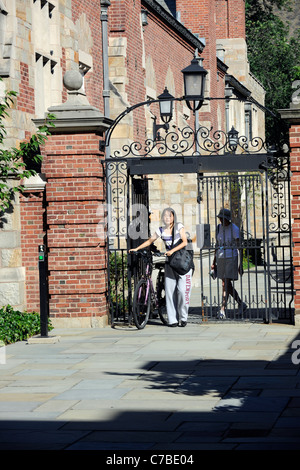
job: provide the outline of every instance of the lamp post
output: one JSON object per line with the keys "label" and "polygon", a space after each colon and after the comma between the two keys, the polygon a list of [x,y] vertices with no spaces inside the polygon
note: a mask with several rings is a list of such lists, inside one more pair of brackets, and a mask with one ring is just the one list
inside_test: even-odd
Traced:
{"label": "lamp post", "polygon": [[[200,109],[204,101],[205,79],[208,72],[203,68],[202,63],[203,59],[198,57],[196,51],[195,55],[189,66],[182,70],[184,81],[185,96],[178,98],[174,98],[168,91],[166,87],[164,91],[157,99],[149,100],[138,103],[124,110],[114,121],[106,135],[104,146],[108,148],[112,132],[115,128],[124,117],[135,109],[142,106],[158,102],[160,107],[160,112],[161,120],[165,123],[160,125],[156,125],[156,117],[154,118],[153,131],[153,141],[157,141],[157,131],[161,128],[168,129],[171,120],[173,115],[173,102],[185,100],[188,108],[192,110],[195,115],[195,121],[197,117],[196,111]],[[110,0],[101,0],[103,2]]]}
{"label": "lamp post", "polygon": [[[195,55],[190,65],[182,70],[184,81],[184,90],[185,94],[184,98],[188,107],[193,113],[195,117],[194,126],[196,151],[197,155],[199,152],[199,148],[197,134],[199,125],[198,112],[197,112],[201,107],[204,101],[205,83],[205,79],[208,72],[203,68],[202,63],[203,59],[198,57],[198,52],[196,49]],[[197,198],[199,214],[199,227],[201,227],[201,197],[198,185],[198,198]],[[202,269],[202,256],[200,256],[201,271]],[[203,285],[200,286],[203,293]],[[203,283],[202,278],[201,281]]]}
{"label": "lamp post", "polygon": [[[184,88],[185,92],[184,99],[189,109],[191,109],[197,118],[196,111],[200,109],[204,101],[205,83],[205,79],[208,72],[203,68],[202,63],[203,59],[198,57],[197,56],[197,51],[190,65],[182,70],[184,81]],[[175,99],[168,91],[166,87],[164,91],[158,98],[160,107],[160,114],[161,118],[164,123],[163,125],[156,125],[156,116],[154,119],[153,132],[154,140],[156,140],[157,131],[161,128],[167,129],[169,128],[168,124],[172,118],[173,112],[173,102]]]}
{"label": "lamp post", "polygon": [[171,121],[173,114],[173,103],[174,97],[169,93],[167,88],[165,86],[165,88],[164,92],[160,95],[158,96],[160,109],[160,116],[164,123],[168,123]]}
{"label": "lamp post", "polygon": [[160,113],[161,120],[165,123],[157,126],[156,121],[156,117],[154,118],[153,131],[153,140],[156,140],[157,133],[159,129],[163,128],[168,131],[169,126],[169,122],[170,122],[173,116],[173,105],[174,97],[169,93],[167,88],[165,86],[165,88],[164,92],[160,95],[158,96]]}
{"label": "lamp post", "polygon": [[205,79],[208,72],[203,68],[202,63],[203,58],[194,57],[189,66],[182,70],[184,78],[184,86],[185,94],[184,98],[189,109],[190,109],[194,112],[200,109],[203,103],[204,99],[205,83]]}
{"label": "lamp post", "polygon": [[231,130],[228,133],[228,145],[230,149],[234,154],[236,151],[239,139],[238,136],[238,131],[232,126]]}

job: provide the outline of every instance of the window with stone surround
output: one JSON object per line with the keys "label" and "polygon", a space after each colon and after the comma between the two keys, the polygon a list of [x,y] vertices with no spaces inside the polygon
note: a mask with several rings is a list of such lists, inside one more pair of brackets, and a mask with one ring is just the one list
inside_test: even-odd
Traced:
{"label": "window with stone surround", "polygon": [[55,5],[47,0],[32,0],[33,4],[32,13],[32,40],[35,51],[35,111],[38,116],[43,116],[49,107],[60,101],[60,93],[59,78],[57,71],[58,58],[56,58],[59,50],[58,46],[59,42],[57,26],[54,21]]}
{"label": "window with stone surround", "polygon": [[252,112],[252,105],[249,103],[245,103],[245,133],[248,140],[251,141],[253,137],[252,126],[253,113]]}
{"label": "window with stone surround", "polygon": [[45,6],[46,7],[44,11],[46,15],[48,15],[50,19],[52,16],[52,12],[55,7],[52,3],[47,0],[33,0],[33,3],[39,5],[42,10]]}
{"label": "window with stone surround", "polygon": [[8,77],[10,74],[11,57],[12,43],[12,38],[7,30],[7,18],[8,12],[3,1],[0,0],[0,77]]}

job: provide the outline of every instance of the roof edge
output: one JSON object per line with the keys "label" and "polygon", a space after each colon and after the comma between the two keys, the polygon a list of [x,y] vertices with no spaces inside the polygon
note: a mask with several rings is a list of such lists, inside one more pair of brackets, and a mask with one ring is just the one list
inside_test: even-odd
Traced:
{"label": "roof edge", "polygon": [[203,50],[206,45],[181,23],[171,14],[156,1],[154,0],[142,0],[142,4],[143,4],[150,9],[160,16],[165,22],[177,31],[179,35],[180,35],[186,40],[191,43],[194,47],[199,49],[200,54]]}

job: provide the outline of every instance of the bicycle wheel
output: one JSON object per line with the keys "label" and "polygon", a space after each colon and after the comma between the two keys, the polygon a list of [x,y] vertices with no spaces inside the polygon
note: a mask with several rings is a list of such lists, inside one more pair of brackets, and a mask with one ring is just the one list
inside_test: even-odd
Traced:
{"label": "bicycle wheel", "polygon": [[147,280],[140,280],[136,288],[134,293],[133,304],[133,317],[135,325],[139,329],[143,329],[147,323],[150,314],[151,298],[150,291],[147,298]]}
{"label": "bicycle wheel", "polygon": [[165,291],[164,282],[164,278],[162,275],[162,279],[158,279],[157,292],[158,308],[158,312],[161,320],[163,324],[167,325],[168,323],[168,319],[166,306]]}

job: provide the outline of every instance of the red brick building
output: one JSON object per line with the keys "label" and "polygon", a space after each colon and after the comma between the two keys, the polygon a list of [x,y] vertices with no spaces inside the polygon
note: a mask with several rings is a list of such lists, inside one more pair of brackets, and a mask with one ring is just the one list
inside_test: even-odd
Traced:
{"label": "red brick building", "polygon": [[[71,0],[67,3],[60,0],[17,0],[12,3],[2,0],[3,6],[0,19],[2,27],[0,74],[6,87],[19,93],[9,124],[7,145],[15,145],[35,131],[35,126],[50,108],[57,116],[56,127],[42,150],[44,160],[38,176],[26,182],[26,192],[15,205],[14,215],[3,228],[0,243],[2,257],[0,285],[0,302],[31,310],[39,310],[39,292],[37,250],[44,243],[48,251],[49,311],[55,325],[105,325],[107,321],[106,293],[107,289],[105,242],[99,241],[96,231],[99,218],[99,206],[105,202],[103,167],[101,161],[105,156],[98,146],[110,122],[106,118],[113,119],[127,107],[150,98],[155,99],[167,87],[174,97],[184,95],[181,69],[190,64],[196,49],[204,60],[203,66],[208,70],[206,94],[211,97],[224,97],[228,83],[234,95],[236,87],[263,104],[264,91],[248,69],[245,29],[244,0],[112,0],[108,2],[97,0]],[[230,104],[226,115],[224,99],[210,102],[200,110],[199,121],[223,130],[233,123],[241,132],[245,131],[245,112],[239,103]],[[142,107],[119,126],[111,146],[116,150],[124,139],[138,139],[147,135],[149,122],[146,109]],[[63,76],[69,70],[80,70],[84,79],[79,95],[63,86]],[[176,103],[176,122],[191,122],[192,117],[184,101]],[[253,130],[264,129],[259,123],[264,118],[258,108],[256,118],[252,120]],[[109,92],[109,116],[103,104]],[[108,58],[108,72],[104,69],[103,56]],[[107,7],[108,20],[101,8],[101,2]],[[107,24],[107,51],[103,31]],[[109,80],[109,90],[105,90],[105,80]]]}

